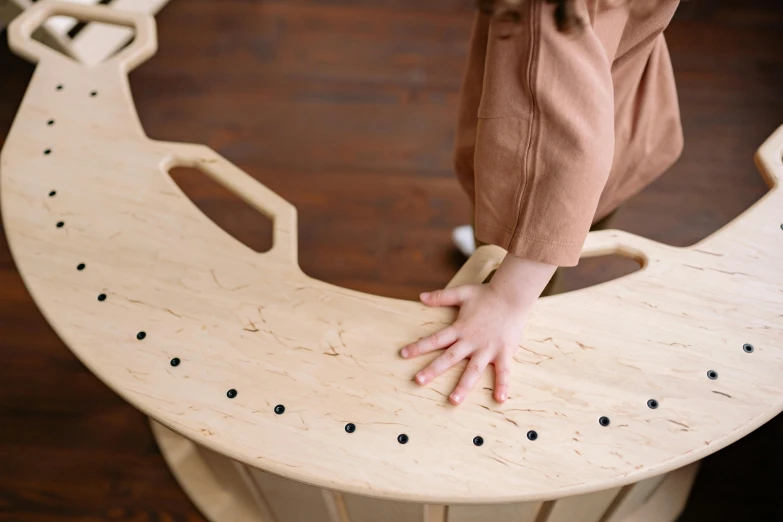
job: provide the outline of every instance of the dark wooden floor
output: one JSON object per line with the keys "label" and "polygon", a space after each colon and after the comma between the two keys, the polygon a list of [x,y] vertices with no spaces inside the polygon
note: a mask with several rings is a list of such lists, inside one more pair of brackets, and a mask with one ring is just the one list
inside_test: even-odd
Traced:
{"label": "dark wooden floor", "polygon": [[[300,208],[300,261],[306,273],[339,285],[406,299],[447,282],[460,263],[450,246],[449,229],[468,220],[468,208],[449,167],[456,105],[471,16],[470,0],[276,0],[174,0],[159,16],[160,53],[130,77],[140,117],[151,137],[210,145]],[[5,239],[0,237],[0,521],[164,521],[203,520],[170,475],[152,439],[144,417],[108,390],[72,356],[36,309],[15,270]],[[670,172],[622,208],[614,225],[673,245],[688,245],[715,231],[757,200],[766,190],[751,161],[754,150],[783,120],[783,3],[778,0],[694,0],[683,4],[667,34],[679,87],[686,141],[684,156]],[[705,461],[683,521],[783,521],[779,492],[783,482],[783,416]],[[203,210],[256,249],[269,244],[268,226],[249,210],[198,177],[176,175]],[[0,45],[0,145],[6,135],[33,68]],[[592,259],[567,276],[570,288],[613,277],[627,268],[623,263]]]}

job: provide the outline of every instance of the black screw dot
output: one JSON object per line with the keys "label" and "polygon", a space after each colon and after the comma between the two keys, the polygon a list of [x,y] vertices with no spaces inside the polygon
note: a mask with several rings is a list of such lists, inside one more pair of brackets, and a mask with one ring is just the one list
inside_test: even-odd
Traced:
{"label": "black screw dot", "polygon": [[716,371],[712,370],[711,370],[707,372],[708,379],[715,380],[718,378],[718,374]]}
{"label": "black screw dot", "polygon": [[48,155],[52,152],[51,149],[48,148],[44,150],[44,154],[47,155]]}
{"label": "black screw dot", "polygon": [[350,433],[354,433],[356,431],[356,427],[353,423],[349,423],[345,425],[345,431],[350,434]]}
{"label": "black screw dot", "polygon": [[599,418],[599,424],[604,427],[609,426],[610,422],[610,419],[608,418],[609,417],[603,416]]}
{"label": "black screw dot", "polygon": [[62,228],[64,226],[64,222],[62,221],[58,222],[57,222],[56,226],[58,227],[56,228]]}
{"label": "black screw dot", "polygon": [[780,225],[781,230],[783,230],[783,224]]}
{"label": "black screw dot", "polygon": [[537,432],[533,430],[531,430],[527,432],[527,437],[530,441],[534,441],[537,440],[538,436]]}
{"label": "black screw dot", "polygon": [[753,345],[747,343],[743,345],[743,351],[747,353],[753,353],[754,349]]}
{"label": "black screw dot", "polygon": [[175,357],[171,359],[170,363],[172,367],[176,367],[179,366],[180,362],[181,362],[180,359]]}
{"label": "black screw dot", "polygon": [[285,411],[285,406],[281,404],[279,404],[274,407],[274,412],[278,415],[280,415],[284,413]]}
{"label": "black screw dot", "polygon": [[397,438],[398,443],[402,444],[406,444],[409,440],[409,437],[405,434],[399,434]]}
{"label": "black screw dot", "polygon": [[63,89],[63,86],[64,85],[60,84],[56,86],[56,90],[58,90],[58,91]]}
{"label": "black screw dot", "polygon": [[77,270],[81,271],[85,269],[86,267],[87,266],[83,263],[81,263],[77,265]]}
{"label": "black screw dot", "polygon": [[49,121],[48,119],[47,125],[52,126],[55,122],[55,120],[54,119],[50,119]]}
{"label": "black screw dot", "polygon": [[48,197],[54,197],[56,195],[56,191],[55,190],[51,190],[53,191],[50,191],[48,195],[50,196]]}
{"label": "black screw dot", "polygon": [[237,395],[237,390],[233,389],[229,389],[226,394],[229,399],[232,399],[236,397]]}
{"label": "black screw dot", "polygon": [[146,333],[143,331],[139,331],[141,332],[137,333],[137,336],[136,336],[138,340],[142,340],[146,338]]}
{"label": "black screw dot", "polygon": [[473,440],[473,444],[476,446],[482,446],[484,442],[483,438],[480,436],[475,436]]}
{"label": "black screw dot", "polygon": [[104,293],[100,294],[99,293],[97,300],[103,302],[101,301],[105,301],[107,297],[106,294],[102,294]]}
{"label": "black screw dot", "polygon": [[97,96],[98,92],[96,91],[91,91],[90,95],[93,97]]}
{"label": "black screw dot", "polygon": [[647,401],[647,406],[651,409],[657,409],[659,405],[658,401],[654,399],[651,399]]}

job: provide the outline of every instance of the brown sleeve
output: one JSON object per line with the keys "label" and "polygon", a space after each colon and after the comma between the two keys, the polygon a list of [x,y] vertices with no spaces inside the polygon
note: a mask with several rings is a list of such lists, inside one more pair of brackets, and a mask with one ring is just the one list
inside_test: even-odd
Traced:
{"label": "brown sleeve", "polygon": [[614,111],[611,63],[588,17],[585,5],[579,2],[580,11],[588,24],[574,36],[557,32],[552,6],[541,0],[531,0],[526,3],[520,34],[505,40],[497,38],[495,27],[490,26],[474,158],[476,235],[479,241],[502,246],[515,256],[562,266],[574,266],[577,262],[612,164],[614,141]]}

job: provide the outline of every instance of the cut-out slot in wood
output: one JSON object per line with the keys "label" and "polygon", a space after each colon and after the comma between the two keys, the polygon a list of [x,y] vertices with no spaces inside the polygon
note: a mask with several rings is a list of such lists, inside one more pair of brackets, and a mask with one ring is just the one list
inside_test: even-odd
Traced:
{"label": "cut-out slot in wood", "polygon": [[577,266],[559,269],[546,291],[545,295],[561,294],[593,286],[624,277],[641,269],[642,265],[640,260],[618,254],[613,254],[594,257],[582,258]]}
{"label": "cut-out slot in wood", "polygon": [[249,248],[260,253],[269,251],[273,244],[273,222],[226,188],[199,169],[194,167],[174,167],[169,169],[169,174],[174,181],[199,209],[206,216],[224,231]]}
{"label": "cut-out slot in wood", "polygon": [[[33,34],[33,39],[40,43],[65,56],[94,66],[112,57],[130,45],[135,40],[135,32],[132,28],[103,22],[90,21],[78,16],[54,15],[43,21]],[[106,0],[70,0],[71,3],[82,4],[97,4],[106,5],[117,4],[117,9],[127,9],[128,1]],[[168,0],[134,0],[138,4],[143,4],[140,9],[149,8],[155,12]],[[136,5],[133,10],[138,11],[140,6]]]}

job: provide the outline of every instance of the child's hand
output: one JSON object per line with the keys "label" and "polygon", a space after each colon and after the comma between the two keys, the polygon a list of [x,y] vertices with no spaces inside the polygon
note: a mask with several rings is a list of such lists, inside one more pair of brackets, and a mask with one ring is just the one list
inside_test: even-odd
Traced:
{"label": "child's hand", "polygon": [[447,350],[416,375],[415,381],[423,386],[465,358],[470,358],[469,363],[458,384],[448,399],[455,405],[460,404],[475,385],[489,364],[495,364],[495,385],[494,396],[496,401],[503,402],[507,399],[512,358],[521,340],[528,313],[532,305],[551,277],[556,267],[518,258],[508,254],[490,283],[479,285],[468,285],[421,294],[421,301],[428,306],[459,306],[460,310],[456,321],[450,326],[403,348],[400,354],[405,358],[410,358],[441,349]]}

